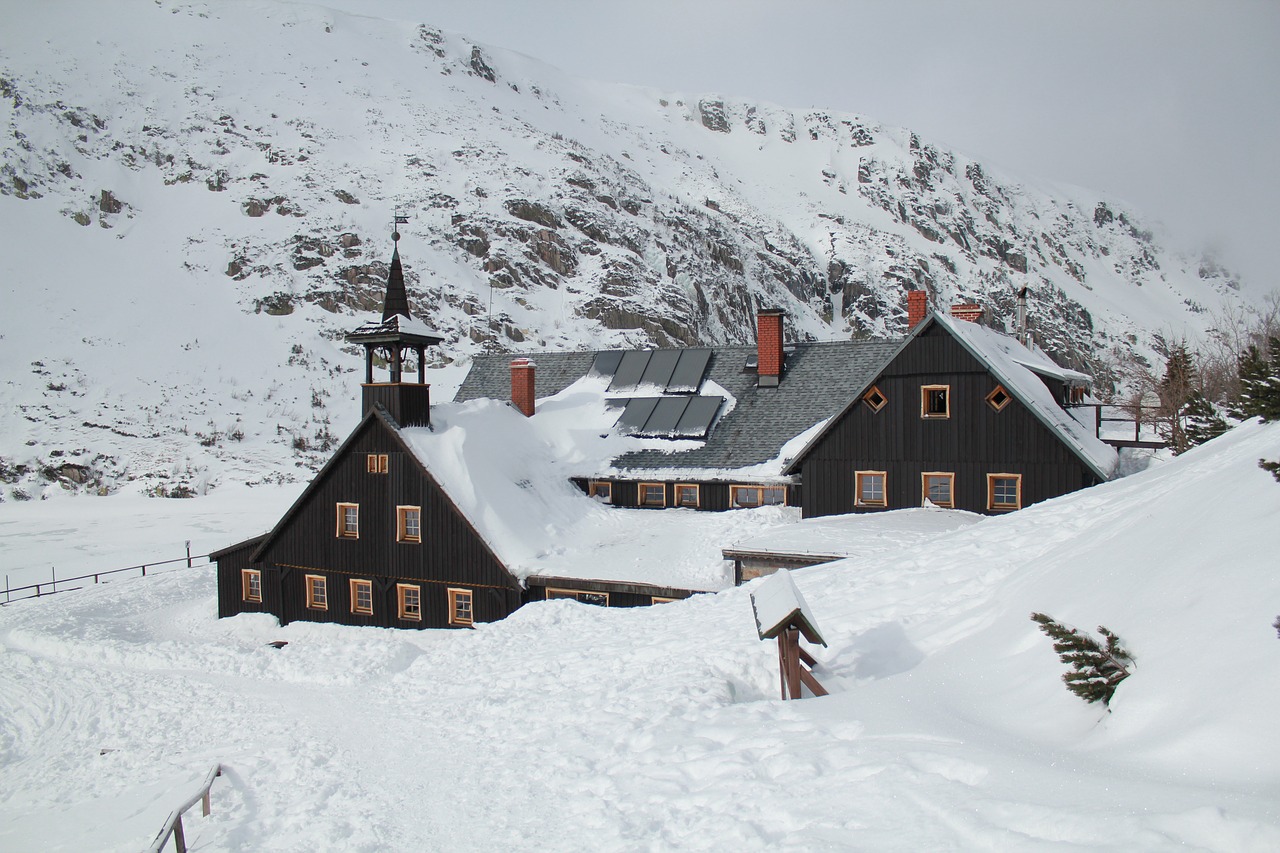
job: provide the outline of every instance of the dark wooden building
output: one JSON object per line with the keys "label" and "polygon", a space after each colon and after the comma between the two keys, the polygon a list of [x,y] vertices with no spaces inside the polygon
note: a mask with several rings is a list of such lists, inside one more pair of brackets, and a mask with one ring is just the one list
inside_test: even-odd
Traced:
{"label": "dark wooden building", "polygon": [[1008,337],[963,320],[930,313],[880,369],[855,393],[845,407],[786,468],[804,482],[803,512],[806,517],[922,506],[927,503],[981,513],[1005,512],[1102,482],[1114,472],[1115,452],[1068,412],[1089,377],[1060,367]]}

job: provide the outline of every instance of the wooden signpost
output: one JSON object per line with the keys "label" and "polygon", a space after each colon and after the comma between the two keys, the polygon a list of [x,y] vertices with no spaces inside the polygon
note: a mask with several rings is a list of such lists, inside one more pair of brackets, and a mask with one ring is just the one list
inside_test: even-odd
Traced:
{"label": "wooden signpost", "polygon": [[816,663],[815,659],[799,645],[801,636],[811,643],[826,645],[812,613],[787,571],[780,571],[768,577],[750,597],[760,640],[777,639],[782,699],[802,699],[802,687],[808,687],[814,696],[829,695],[810,670]]}

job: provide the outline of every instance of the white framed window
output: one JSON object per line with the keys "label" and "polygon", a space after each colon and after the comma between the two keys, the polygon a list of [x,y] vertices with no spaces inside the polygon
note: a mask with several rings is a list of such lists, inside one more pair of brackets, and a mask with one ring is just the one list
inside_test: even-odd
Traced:
{"label": "white framed window", "polygon": [[397,541],[407,543],[421,543],[421,508],[417,506],[397,506]]}
{"label": "white framed window", "polygon": [[373,596],[373,584],[371,580],[353,579],[349,581],[351,609],[352,613],[363,615],[372,615],[374,611]]}
{"label": "white framed window", "polygon": [[359,505],[355,503],[337,503],[337,538],[358,538],[359,532]]}
{"label": "white framed window", "polygon": [[421,596],[421,589],[418,585],[397,583],[398,617],[403,620],[421,621],[422,617]]}
{"label": "white framed window", "polygon": [[262,602],[261,572],[259,570],[247,569],[241,570],[242,590],[242,600],[249,602]]}
{"label": "white framed window", "polygon": [[474,624],[473,599],[473,592],[467,589],[455,588],[448,588],[449,614],[449,624],[469,626]]}
{"label": "white framed window", "polygon": [[946,419],[950,417],[949,401],[950,397],[949,390],[949,385],[923,385],[921,389],[921,417],[925,419]]}
{"label": "white framed window", "polygon": [[856,506],[877,507],[887,506],[886,488],[887,484],[887,473],[883,471],[875,471],[866,470],[855,472],[855,502]]}
{"label": "white framed window", "polygon": [[1021,474],[997,473],[987,475],[988,489],[987,510],[992,511],[1007,511],[1020,509],[1022,505],[1021,490]]}
{"label": "white framed window", "polygon": [[327,597],[327,580],[324,576],[312,575],[306,575],[304,579],[306,592],[306,606],[311,609],[326,610],[328,606]]}
{"label": "white framed window", "polygon": [[921,474],[922,482],[922,505],[926,500],[937,506],[949,508],[954,507],[953,487],[954,483],[954,473],[948,472],[925,472]]}

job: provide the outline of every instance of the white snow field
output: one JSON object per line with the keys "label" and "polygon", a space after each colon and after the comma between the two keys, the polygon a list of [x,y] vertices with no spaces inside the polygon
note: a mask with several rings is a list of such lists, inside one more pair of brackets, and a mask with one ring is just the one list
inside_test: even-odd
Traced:
{"label": "white snow field", "polygon": [[[929,528],[919,510],[874,515],[849,525],[848,560],[793,573],[831,645],[814,651],[829,698],[780,701],[775,646],[757,640],[747,587],[646,609],[605,609],[562,600],[528,605],[506,620],[467,631],[402,631],[297,623],[282,628],[266,615],[217,620],[212,567],[184,569],[0,607],[0,845],[4,851],[140,850],[216,761],[227,769],[212,787],[212,816],[189,813],[185,823],[192,850],[1104,850],[1280,850],[1280,640],[1271,624],[1280,611],[1274,544],[1280,487],[1256,460],[1280,457],[1280,425],[1246,424],[1213,443],[1145,472],[1004,516]],[[115,496],[5,505],[0,554],[5,571],[39,556],[66,566],[92,563],[93,551],[146,558],[184,540],[249,535],[270,524],[291,495],[282,490],[225,490],[190,502]],[[1108,712],[1069,695],[1049,641],[1027,617],[1034,609],[1092,632],[1100,624],[1118,632],[1137,660]],[[704,515],[740,540],[752,511]]]}

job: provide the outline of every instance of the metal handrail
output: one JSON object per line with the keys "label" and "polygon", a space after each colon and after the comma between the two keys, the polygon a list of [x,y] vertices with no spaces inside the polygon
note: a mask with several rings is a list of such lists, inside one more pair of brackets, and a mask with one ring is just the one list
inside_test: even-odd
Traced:
{"label": "metal handrail", "polygon": [[187,853],[186,841],[181,816],[198,801],[202,801],[202,816],[210,815],[210,789],[215,779],[222,774],[222,764],[215,764],[206,777],[200,790],[181,806],[171,812],[164,826],[151,845],[147,848],[146,853],[159,853],[172,835],[177,853]]}
{"label": "metal handrail", "polygon": [[[75,587],[59,589],[57,585],[92,579],[94,583],[98,583],[100,577],[124,572],[141,570],[141,576],[146,577],[147,569],[185,561],[188,568],[192,567],[193,560],[210,558],[210,554],[203,555],[189,555],[173,559],[153,562],[81,575],[68,578],[56,578],[56,569],[50,581],[10,588],[6,574],[5,599],[4,604],[79,589],[84,587]],[[35,589],[33,594],[25,595],[13,600],[11,594]],[[46,591],[45,587],[53,587]]]}

